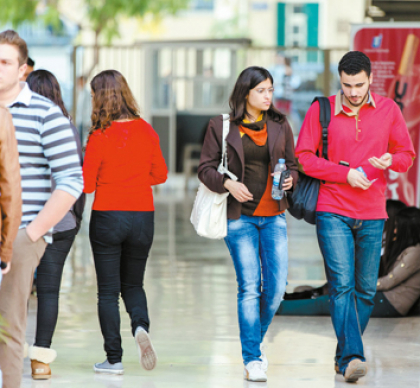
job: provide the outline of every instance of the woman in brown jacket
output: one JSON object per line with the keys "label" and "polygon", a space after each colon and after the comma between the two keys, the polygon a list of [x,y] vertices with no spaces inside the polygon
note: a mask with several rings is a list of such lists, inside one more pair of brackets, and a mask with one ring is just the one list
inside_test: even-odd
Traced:
{"label": "woman in brown jacket", "polygon": [[229,191],[228,204],[228,233],[225,239],[233,261],[237,277],[238,287],[238,314],[245,379],[252,381],[266,381],[267,362],[262,345],[264,337],[285,292],[288,260],[285,210],[288,206],[286,196],[279,201],[272,199],[271,194],[274,168],[279,159],[286,159],[286,165],[291,172],[291,177],[284,182],[283,190],[290,190],[297,181],[298,176],[297,167],[294,160],[294,141],[291,129],[284,115],[275,109],[272,103],[273,91],[273,78],[266,69],[259,67],[249,67],[240,74],[230,98],[230,130],[226,139],[229,171],[238,176],[238,181],[234,181],[216,171],[221,159],[223,124],[221,116],[213,118],[210,122],[206,133],[198,171],[199,179],[211,190],[218,193]]}
{"label": "woman in brown jacket", "polygon": [[384,253],[384,270],[386,275],[380,276],[377,283],[376,308],[377,314],[374,309],[372,316],[378,316],[395,317],[407,315],[410,310],[420,297],[420,209],[413,207],[408,207],[399,211],[395,218],[395,234],[389,251]]}

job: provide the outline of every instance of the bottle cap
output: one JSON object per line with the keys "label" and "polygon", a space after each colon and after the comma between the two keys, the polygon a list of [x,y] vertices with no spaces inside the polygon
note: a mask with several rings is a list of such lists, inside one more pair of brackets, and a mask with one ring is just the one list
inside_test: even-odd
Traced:
{"label": "bottle cap", "polygon": [[277,161],[281,164],[285,164],[285,159],[280,159]]}

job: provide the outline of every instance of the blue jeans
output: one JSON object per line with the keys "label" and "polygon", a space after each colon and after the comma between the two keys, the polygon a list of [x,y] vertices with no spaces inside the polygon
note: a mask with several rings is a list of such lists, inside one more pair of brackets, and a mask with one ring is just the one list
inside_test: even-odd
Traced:
{"label": "blue jeans", "polygon": [[343,375],[349,362],[356,358],[365,361],[362,338],[362,334],[366,328],[373,309],[379,268],[384,220],[358,220],[327,212],[317,212],[316,225],[319,245],[324,258],[325,269],[328,281],[330,298],[330,310],[333,324],[338,342],[336,356],[336,361]]}
{"label": "blue jeans", "polygon": [[275,314],[282,300],[286,288],[288,259],[286,219],[284,214],[270,217],[248,216],[242,215],[238,220],[228,220],[228,233],[225,241],[231,255],[236,272],[238,287],[238,316],[243,360],[245,365],[252,361],[261,361],[260,345]]}

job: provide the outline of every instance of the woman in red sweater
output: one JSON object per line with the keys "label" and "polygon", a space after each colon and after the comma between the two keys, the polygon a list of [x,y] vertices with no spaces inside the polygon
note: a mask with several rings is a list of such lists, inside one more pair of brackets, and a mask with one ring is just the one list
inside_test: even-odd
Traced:
{"label": "woman in red sweater", "polygon": [[124,77],[116,70],[107,70],[96,75],[91,82],[92,96],[92,127],[89,134],[83,168],[85,188],[83,192],[90,193],[95,192],[90,223],[90,240],[93,252],[98,286],[98,311],[107,359],[102,363],[95,364],[94,371],[100,373],[123,374],[121,338],[120,333],[119,299],[120,293],[131,319],[132,332],[139,351],[141,364],[148,371],[155,367],[157,359],[148,334],[149,324],[146,296],[143,287],[143,281],[148,254],[152,244],[154,227],[154,210],[152,190],[151,186],[163,183],[167,178],[167,168],[159,144],[158,136],[151,126],[139,117],[139,109]]}

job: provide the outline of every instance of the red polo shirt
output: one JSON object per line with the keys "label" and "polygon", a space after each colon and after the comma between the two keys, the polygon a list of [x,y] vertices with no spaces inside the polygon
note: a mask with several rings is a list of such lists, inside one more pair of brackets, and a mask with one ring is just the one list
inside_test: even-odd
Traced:
{"label": "red polo shirt", "polygon": [[[326,181],[321,183],[318,200],[317,211],[324,211],[362,220],[387,218],[385,203],[386,180],[384,170],[377,169],[370,164],[368,159],[374,156],[380,157],[387,152],[391,153],[393,157],[392,170],[398,172],[406,172],[413,162],[415,154],[412,142],[404,120],[400,110],[393,100],[371,93],[368,102],[361,107],[357,115],[343,105],[343,97],[340,91],[337,95],[329,97],[332,110],[331,120],[328,131],[328,160],[318,157],[315,152],[322,149],[322,128],[319,122],[319,102],[314,103],[307,112],[298,140],[296,148],[296,155],[304,171],[307,175]],[[369,180],[377,179],[368,190],[353,188],[347,182],[347,176],[350,168],[356,168],[360,166],[363,168]],[[350,167],[339,165],[340,161],[348,162]]]}
{"label": "red polo shirt", "polygon": [[104,131],[97,130],[90,136],[87,144],[83,167],[84,186],[84,193],[90,193],[95,191],[95,198],[92,209],[103,211],[154,211],[152,190],[151,186],[165,182],[167,178],[167,168],[159,144],[159,137],[150,125],[141,119],[124,122],[112,122],[111,126]]}

